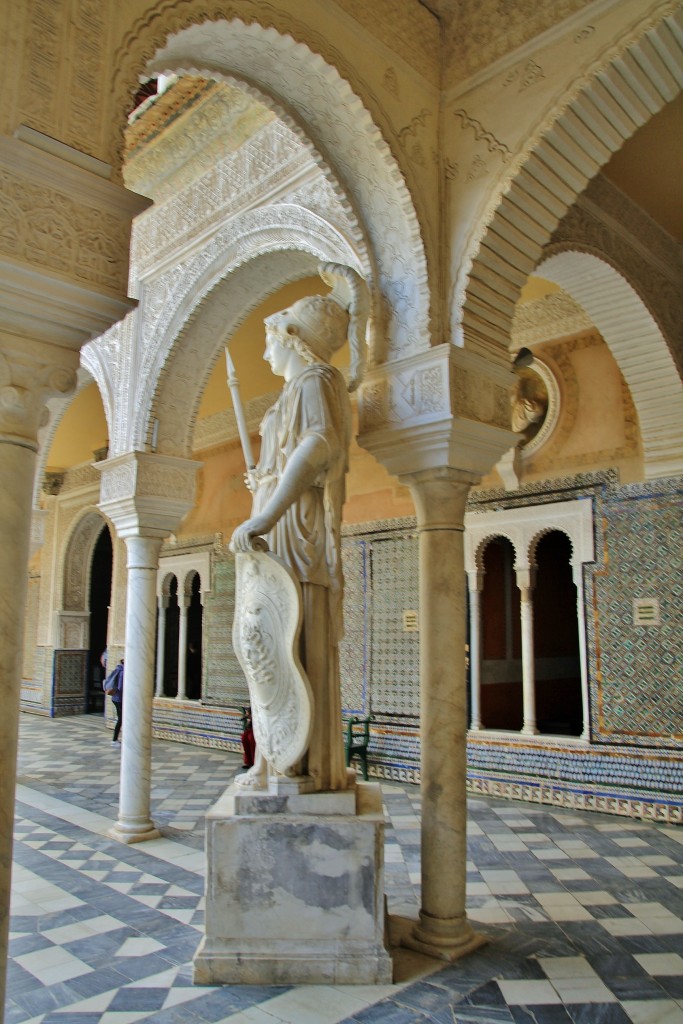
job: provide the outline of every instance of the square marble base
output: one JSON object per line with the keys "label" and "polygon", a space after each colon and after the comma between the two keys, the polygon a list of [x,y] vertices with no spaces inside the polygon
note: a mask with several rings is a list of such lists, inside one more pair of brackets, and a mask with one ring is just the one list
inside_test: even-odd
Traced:
{"label": "square marble base", "polygon": [[379,786],[375,783],[362,783],[341,794],[244,794],[231,786],[207,814],[206,932],[194,959],[194,981],[198,984],[386,984],[392,981],[392,962],[386,947],[383,884],[384,821]]}

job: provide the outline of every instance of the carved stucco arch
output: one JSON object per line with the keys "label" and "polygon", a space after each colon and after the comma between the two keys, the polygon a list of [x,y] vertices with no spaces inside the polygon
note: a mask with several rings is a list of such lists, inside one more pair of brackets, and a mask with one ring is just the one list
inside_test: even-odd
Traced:
{"label": "carved stucco arch", "polygon": [[557,225],[592,178],[608,160],[638,128],[679,94],[683,85],[683,9],[679,9],[644,32],[637,41],[627,41],[622,52],[603,67],[587,82],[579,83],[572,98],[563,97],[520,158],[513,178],[505,177],[499,184],[500,200],[483,235],[473,239],[466,285],[455,301],[462,301],[462,329],[465,339],[482,338],[507,350],[511,332],[514,307],[523,283],[535,269]]}
{"label": "carved stucco arch", "polygon": [[362,274],[364,269],[350,245],[338,234],[325,231],[313,234],[311,218],[304,222],[288,228],[279,226],[275,232],[265,228],[233,239],[232,246],[218,249],[212,262],[206,261],[201,274],[158,336],[154,368],[150,367],[145,377],[147,393],[140,396],[132,441],[135,447],[147,447],[151,443],[153,426],[156,420],[156,451],[162,454],[190,457],[193,428],[203,392],[219,351],[240,324],[269,294],[286,284],[306,276],[315,276],[320,261],[333,261],[351,264]]}
{"label": "carved stucco arch", "polygon": [[225,81],[247,91],[277,114],[304,144],[341,201],[350,208],[363,227],[374,264],[370,285],[379,301],[375,309],[378,336],[374,354],[377,361],[408,355],[430,347],[430,301],[428,268],[419,220],[398,162],[358,94],[336,68],[303,42],[273,26],[273,9],[260,4],[249,17],[243,5],[237,18],[230,4],[196,6],[189,0],[146,13],[129,34],[117,56],[116,105],[121,111],[120,124],[126,123],[123,115],[139,78],[153,74],[194,74]]}
{"label": "carved stucco arch", "polygon": [[572,296],[586,311],[609,347],[628,385],[638,414],[644,457],[644,475],[646,479],[675,475],[683,472],[683,385],[668,346],[655,320],[631,284],[606,260],[589,253],[567,250],[550,256],[539,263],[539,274],[556,283]]}
{"label": "carved stucco arch", "polygon": [[[479,573],[485,573],[484,562],[484,557],[486,549],[491,542],[500,539],[509,541],[512,547],[514,555],[513,564],[513,568],[517,565],[519,554],[518,546],[520,537],[515,538],[514,531],[493,529],[483,537],[478,538],[476,545],[472,548],[472,565]],[[468,571],[472,571],[470,567],[466,566]]]}
{"label": "carved stucco arch", "polygon": [[93,551],[103,529],[108,528],[112,534],[109,522],[99,510],[92,507],[84,510],[72,527],[64,545],[62,595],[62,607],[64,611],[88,612],[89,590]]}

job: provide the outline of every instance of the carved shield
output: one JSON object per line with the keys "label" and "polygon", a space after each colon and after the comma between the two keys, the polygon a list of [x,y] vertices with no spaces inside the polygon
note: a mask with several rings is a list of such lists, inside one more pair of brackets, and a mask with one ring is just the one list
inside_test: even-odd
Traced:
{"label": "carved shield", "polygon": [[300,585],[290,568],[274,553],[262,551],[235,554],[236,578],[236,602],[233,626],[233,647],[249,684],[253,726],[256,743],[268,762],[280,773],[284,773],[299,761],[308,748],[312,722],[312,690],[298,656],[298,648],[302,614]]}

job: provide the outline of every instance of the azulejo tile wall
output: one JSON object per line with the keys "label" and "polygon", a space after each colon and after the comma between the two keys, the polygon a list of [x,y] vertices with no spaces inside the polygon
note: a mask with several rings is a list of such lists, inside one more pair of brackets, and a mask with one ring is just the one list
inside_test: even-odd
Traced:
{"label": "azulejo tile wall", "polygon": [[[471,788],[475,791],[671,821],[682,820],[683,806],[679,748],[683,730],[680,695],[683,690],[679,653],[683,636],[683,578],[680,546],[681,480],[621,486],[615,473],[606,471],[526,486],[515,492],[491,491],[472,494],[470,508],[494,510],[585,497],[592,499],[596,534],[596,560],[584,573],[590,700],[591,743],[559,742],[547,736],[525,745],[513,734],[506,738],[485,733],[473,735],[468,746]],[[343,540],[346,636],[341,649],[343,704],[346,714],[364,713],[373,715],[370,750],[371,774],[388,779],[419,782],[419,631],[412,630],[403,613],[418,610],[418,543],[414,519],[401,519],[345,528]],[[213,588],[205,607],[206,658],[203,703],[155,702],[155,731],[158,736],[239,750],[239,706],[248,701],[247,688],[231,647],[234,585],[233,559],[225,549],[213,549]],[[634,626],[633,599],[658,598],[660,625]]]}

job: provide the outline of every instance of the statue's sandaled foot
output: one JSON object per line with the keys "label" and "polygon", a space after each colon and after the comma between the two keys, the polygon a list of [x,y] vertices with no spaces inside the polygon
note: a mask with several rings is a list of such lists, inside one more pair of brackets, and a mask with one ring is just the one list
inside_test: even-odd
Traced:
{"label": "statue's sandaled foot", "polygon": [[239,774],[235,777],[234,783],[244,789],[255,790],[267,790],[268,780],[267,763],[263,757],[257,756],[254,765],[246,772]]}

